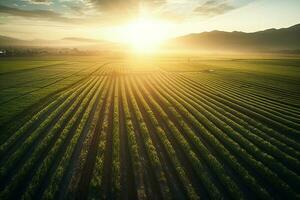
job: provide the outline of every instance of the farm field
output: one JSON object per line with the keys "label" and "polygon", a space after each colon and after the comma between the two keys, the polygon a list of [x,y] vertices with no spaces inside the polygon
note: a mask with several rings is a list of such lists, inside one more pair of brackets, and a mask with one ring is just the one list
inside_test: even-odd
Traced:
{"label": "farm field", "polygon": [[69,86],[80,80],[85,78],[100,66],[104,64],[104,61],[94,62],[86,60],[75,60],[62,58],[30,59],[19,58],[15,59],[4,59],[0,61],[0,105],[1,103],[0,112],[0,125],[10,120],[15,115],[21,113],[25,109],[31,106],[36,106],[39,101],[51,94]]}
{"label": "farm field", "polygon": [[47,60],[36,59],[0,61],[0,199],[156,199],[300,199],[300,58],[267,59],[249,59],[158,58],[146,63],[123,59],[65,59],[54,58]]}

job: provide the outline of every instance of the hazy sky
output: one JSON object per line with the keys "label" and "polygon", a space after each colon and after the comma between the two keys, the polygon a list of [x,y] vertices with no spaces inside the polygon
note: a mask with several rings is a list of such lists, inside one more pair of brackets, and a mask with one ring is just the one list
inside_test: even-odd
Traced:
{"label": "hazy sky", "polygon": [[57,39],[65,37],[79,37],[101,39],[116,40],[120,40],[120,32],[124,31],[123,27],[135,20],[144,14],[148,18],[153,19],[162,23],[167,31],[168,37],[172,37],[183,34],[215,30],[234,31],[234,30],[250,32],[271,28],[276,28],[287,27],[295,24],[300,23],[300,0],[0,0],[0,35],[3,35],[25,39]]}

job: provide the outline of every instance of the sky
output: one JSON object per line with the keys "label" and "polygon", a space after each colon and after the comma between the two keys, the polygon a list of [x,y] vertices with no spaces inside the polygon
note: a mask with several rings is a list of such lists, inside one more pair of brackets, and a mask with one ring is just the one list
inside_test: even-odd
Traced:
{"label": "sky", "polygon": [[166,38],[170,38],[191,33],[196,33],[215,30],[253,32],[270,28],[277,28],[288,27],[300,23],[300,0],[0,0],[0,35],[2,35],[24,39],[49,39],[54,40],[69,37],[74,37],[91,38],[100,40],[119,41],[128,39],[125,32],[130,32],[130,28],[140,19],[139,25],[132,30],[136,31],[142,22],[150,30],[152,34],[159,34]]}

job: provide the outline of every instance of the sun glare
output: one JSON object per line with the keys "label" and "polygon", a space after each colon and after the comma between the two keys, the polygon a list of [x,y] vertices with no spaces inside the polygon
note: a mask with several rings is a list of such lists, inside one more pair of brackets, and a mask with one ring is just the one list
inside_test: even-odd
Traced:
{"label": "sun glare", "polygon": [[157,20],[146,18],[140,18],[126,25],[123,30],[124,36],[123,40],[131,45],[134,51],[140,52],[142,53],[147,52],[151,52],[156,51],[161,43],[167,38],[168,34],[168,27],[167,23],[159,20]]}

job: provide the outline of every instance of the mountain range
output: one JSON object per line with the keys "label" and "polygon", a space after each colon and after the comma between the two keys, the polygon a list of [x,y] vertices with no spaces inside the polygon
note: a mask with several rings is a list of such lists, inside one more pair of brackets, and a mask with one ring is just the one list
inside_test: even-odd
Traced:
{"label": "mountain range", "polygon": [[298,50],[300,49],[300,24],[298,24],[288,28],[274,29],[267,29],[267,30],[250,33],[240,32],[235,31],[233,32],[216,31],[199,33],[191,34],[179,37],[172,40],[168,42],[168,47],[184,49],[191,49],[211,51],[266,51]]}
{"label": "mountain range", "polygon": [[[295,51],[299,52],[300,46],[300,24],[298,24],[287,28],[275,29],[267,29],[267,30],[249,33],[235,31],[231,32],[217,31],[206,32],[189,34],[168,40],[162,47],[166,49],[188,50],[211,51],[251,52],[272,51],[284,51],[291,52]],[[60,40],[34,40],[28,41],[0,35],[0,47],[8,47],[6,46],[15,47],[23,46],[38,47],[72,47],[99,48],[103,49],[108,48],[119,48],[123,45],[102,40],[97,40],[85,38],[72,37],[64,38]]]}

